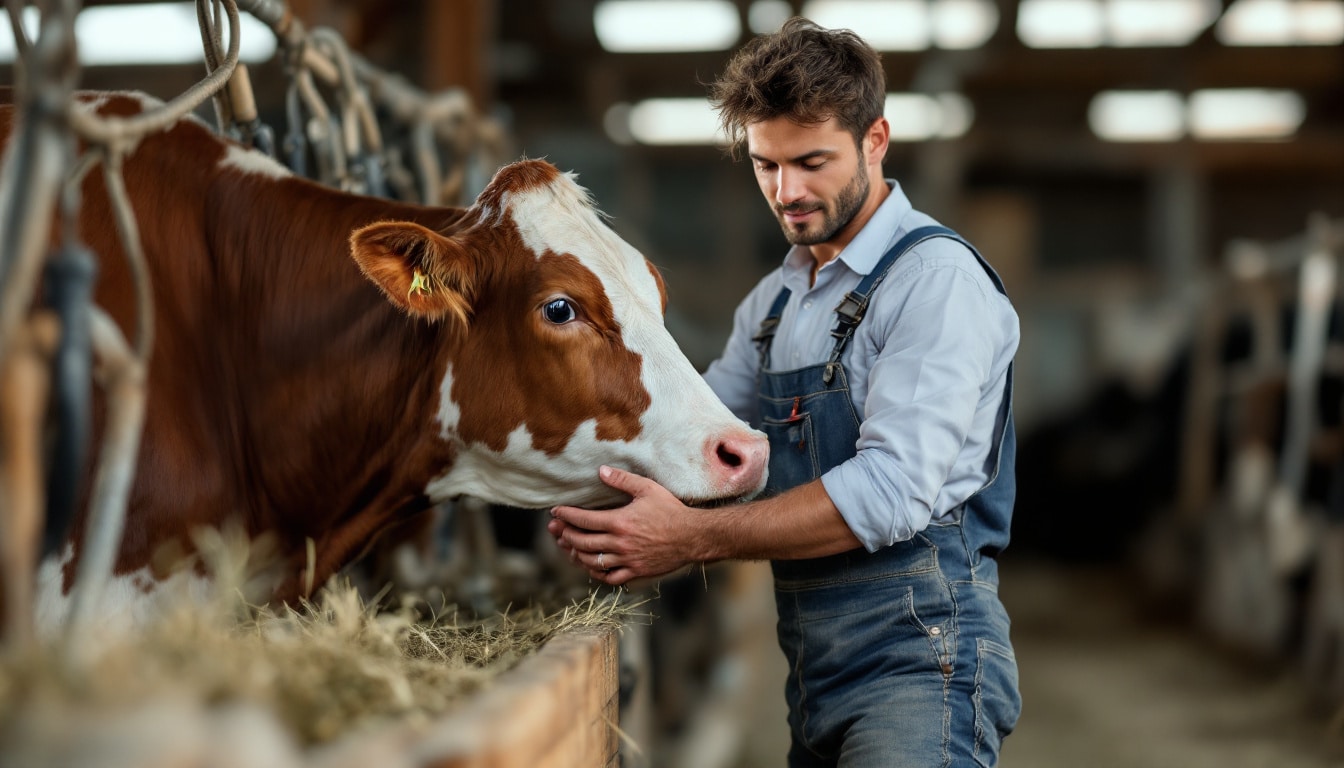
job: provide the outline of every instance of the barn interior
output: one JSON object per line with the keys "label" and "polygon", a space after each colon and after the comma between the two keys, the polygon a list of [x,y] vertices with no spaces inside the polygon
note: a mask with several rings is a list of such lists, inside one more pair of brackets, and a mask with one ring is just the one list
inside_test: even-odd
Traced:
{"label": "barn interior", "polygon": [[[1017,731],[1004,743],[1002,766],[1344,766],[1344,331],[1340,287],[1344,248],[1344,0],[288,0],[288,10],[308,29],[330,28],[363,60],[425,92],[464,98],[480,132],[451,158],[441,203],[468,203],[500,163],[526,155],[575,172],[619,233],[660,267],[670,295],[666,323],[694,364],[704,368],[724,345],[737,301],[782,258],[786,245],[745,164],[726,155],[706,100],[706,85],[745,41],[796,14],[857,31],[883,52],[893,137],[885,166],[916,205],[974,241],[1002,276],[1022,322],[1015,401],[1019,446],[1012,545],[1002,558],[1002,594],[1012,617],[1025,708]],[[622,713],[621,726],[641,748],[623,753],[622,765],[746,768],[784,764],[783,660],[775,645],[768,570],[742,563],[661,587],[654,625],[627,634],[643,685]],[[80,87],[144,91],[167,100],[202,77],[194,4],[88,0],[79,14]],[[293,72],[267,24],[244,12],[242,42],[260,120],[283,153]],[[16,54],[8,25],[0,21],[0,82],[14,83]],[[495,515],[502,539],[510,516]]]}

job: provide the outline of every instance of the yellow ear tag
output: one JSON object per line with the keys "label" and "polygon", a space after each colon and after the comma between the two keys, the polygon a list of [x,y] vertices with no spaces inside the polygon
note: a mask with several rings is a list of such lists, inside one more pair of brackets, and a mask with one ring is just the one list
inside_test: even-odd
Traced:
{"label": "yellow ear tag", "polygon": [[418,268],[413,271],[413,279],[407,294],[408,301],[415,293],[422,293],[429,296],[432,292],[428,276],[422,272]]}

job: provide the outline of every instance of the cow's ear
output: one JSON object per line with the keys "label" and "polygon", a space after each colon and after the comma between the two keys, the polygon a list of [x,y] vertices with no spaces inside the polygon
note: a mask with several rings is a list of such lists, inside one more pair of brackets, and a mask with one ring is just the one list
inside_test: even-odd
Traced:
{"label": "cow's ear", "polygon": [[381,222],[354,230],[350,238],[352,256],[364,274],[382,290],[392,302],[410,314],[432,320],[451,318],[465,325],[468,321],[474,288],[468,255],[458,242],[413,222]]}

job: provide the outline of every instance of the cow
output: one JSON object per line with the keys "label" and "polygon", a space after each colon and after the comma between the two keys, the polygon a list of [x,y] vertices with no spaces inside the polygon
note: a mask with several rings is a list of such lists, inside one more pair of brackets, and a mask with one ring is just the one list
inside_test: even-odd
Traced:
{"label": "cow", "polygon": [[[350,194],[297,177],[268,157],[229,141],[193,117],[144,139],[123,165],[148,264],[156,316],[144,430],[113,582],[98,613],[136,623],[153,614],[156,594],[169,578],[204,579],[198,570],[166,571],[155,553],[193,551],[193,531],[237,520],[249,537],[272,536],[282,567],[269,598],[294,602],[360,556],[381,533],[459,495],[520,508],[613,505],[623,497],[599,481],[597,467],[606,463],[650,476],[688,502],[750,497],[764,487],[768,449],[764,436],[737,419],[717,400],[662,324],[667,294],[657,268],[613,230],[574,176],[543,160],[525,158],[502,167],[470,207],[428,207]],[[136,317],[132,279],[101,178],[93,173],[85,182],[77,232],[100,257],[95,299],[130,338]],[[58,626],[65,619],[86,520],[80,516],[62,550],[41,563],[37,577],[38,627]],[[104,115],[130,116],[154,102],[142,94],[81,94],[82,107]],[[7,144],[14,116],[0,111],[0,136]],[[95,443],[104,416],[95,402]]]}

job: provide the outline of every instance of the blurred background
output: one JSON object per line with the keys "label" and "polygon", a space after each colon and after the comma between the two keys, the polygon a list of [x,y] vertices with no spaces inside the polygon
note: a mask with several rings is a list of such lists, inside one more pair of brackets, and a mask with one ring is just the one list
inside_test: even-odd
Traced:
{"label": "blurred background", "polygon": [[[886,165],[915,203],[973,241],[1002,275],[1023,321],[1016,394],[1019,495],[1012,546],[1003,558],[1003,593],[1013,617],[1026,709],[1002,756],[1006,766],[1344,766],[1344,338],[1337,274],[1344,251],[1344,0],[290,0],[288,9],[309,28],[334,29],[362,58],[426,91],[464,97],[488,141],[463,145],[446,203],[468,203],[498,164],[525,154],[576,172],[618,232],[661,267],[671,295],[667,323],[697,367],[708,365],[726,338],[735,304],[787,249],[746,165],[726,157],[704,94],[734,49],[794,14],[859,32],[884,54],[893,137]],[[782,765],[782,661],[775,647],[767,571],[743,564],[663,587],[640,669],[648,680],[621,722],[645,747],[626,762],[653,765]],[[200,39],[192,3],[125,3],[86,1],[78,32],[85,87],[142,90],[168,99],[201,77]],[[270,28],[245,15],[241,38],[262,122],[285,134],[290,73]],[[12,83],[13,43],[0,29],[0,77]]]}

